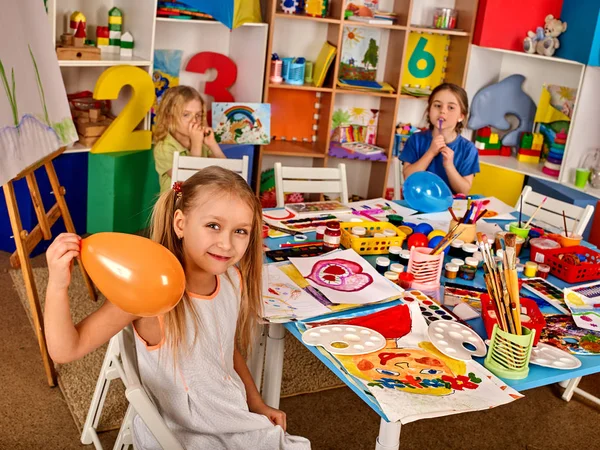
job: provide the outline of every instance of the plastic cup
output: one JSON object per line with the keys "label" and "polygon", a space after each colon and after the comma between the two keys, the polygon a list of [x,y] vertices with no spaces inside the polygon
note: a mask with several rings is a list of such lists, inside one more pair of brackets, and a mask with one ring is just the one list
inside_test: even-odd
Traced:
{"label": "plastic cup", "polygon": [[531,227],[525,228],[523,228],[518,226],[518,222],[513,222],[509,224],[509,231],[524,239],[528,239],[527,238],[531,229]]}
{"label": "plastic cup", "polygon": [[575,182],[575,186],[579,188],[584,188],[586,185],[589,179],[591,171],[589,169],[581,168],[577,168],[576,171]]}
{"label": "plastic cup", "polygon": [[582,236],[577,235],[570,233],[569,232],[567,237],[563,231],[560,236],[560,243],[562,247],[571,247],[580,245],[582,238]]}

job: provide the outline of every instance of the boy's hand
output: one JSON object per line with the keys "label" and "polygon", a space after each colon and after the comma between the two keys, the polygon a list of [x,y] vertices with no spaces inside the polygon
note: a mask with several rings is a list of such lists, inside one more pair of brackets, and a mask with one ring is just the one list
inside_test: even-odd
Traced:
{"label": "boy's hand", "polygon": [[57,289],[68,289],[71,279],[71,271],[74,259],[80,255],[81,239],[78,235],[70,233],[61,233],[54,241],[47,250],[46,255],[49,271],[49,279],[48,286]]}

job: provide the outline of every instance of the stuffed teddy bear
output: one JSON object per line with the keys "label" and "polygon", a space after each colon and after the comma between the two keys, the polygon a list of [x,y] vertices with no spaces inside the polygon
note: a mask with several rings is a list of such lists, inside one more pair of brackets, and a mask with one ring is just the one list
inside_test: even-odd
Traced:
{"label": "stuffed teddy bear", "polygon": [[552,56],[557,48],[559,48],[560,44],[557,37],[567,29],[567,23],[553,17],[553,15],[548,15],[545,19],[545,25],[543,29],[539,26],[536,30],[536,34],[529,30],[528,35],[524,40],[524,51],[531,54],[536,53],[546,56]]}

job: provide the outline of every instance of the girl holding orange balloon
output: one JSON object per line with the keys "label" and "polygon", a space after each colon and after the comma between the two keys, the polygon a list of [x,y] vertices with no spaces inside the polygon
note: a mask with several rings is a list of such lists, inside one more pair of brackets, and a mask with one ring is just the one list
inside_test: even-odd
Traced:
{"label": "girl holding orange balloon", "polygon": [[[50,275],[45,310],[46,335],[50,354],[56,362],[65,363],[81,357],[103,344],[132,321],[137,337],[136,346],[140,375],[165,421],[185,448],[238,449],[310,449],[309,440],[285,433],[286,414],[265,404],[255,386],[243,356],[248,351],[261,311],[261,272],[262,268],[261,205],[245,181],[233,172],[214,166],[200,171],[185,182],[162,194],[153,210],[151,241],[137,236],[103,233],[82,240],[73,234],[61,234],[50,247],[47,254]],[[92,279],[110,301],[75,326],[71,319],[67,292],[73,259],[81,253],[82,260]],[[159,448],[150,431],[137,416],[133,424],[135,447],[142,449]],[[173,257],[184,271],[185,279],[181,282]]]}

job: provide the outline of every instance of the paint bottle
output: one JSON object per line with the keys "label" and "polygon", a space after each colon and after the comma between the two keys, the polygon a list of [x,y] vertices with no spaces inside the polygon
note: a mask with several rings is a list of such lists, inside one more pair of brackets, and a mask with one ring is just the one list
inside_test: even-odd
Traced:
{"label": "paint bottle", "polygon": [[399,285],[404,289],[410,289],[413,281],[414,281],[414,275],[410,273],[406,272],[404,272],[399,274]]}
{"label": "paint bottle", "polygon": [[546,264],[538,264],[538,271],[537,276],[546,280],[550,272],[550,266]]}
{"label": "paint bottle", "polygon": [[396,263],[400,262],[400,255],[402,251],[402,248],[397,246],[390,246],[388,250],[389,254],[389,258],[392,263]]}
{"label": "paint bottle", "polygon": [[465,264],[464,260],[463,260],[459,258],[453,258],[452,260],[451,258],[451,263],[457,265],[459,267]]}
{"label": "paint bottle", "polygon": [[450,245],[449,255],[453,257],[458,258],[462,256],[462,251],[461,249],[465,242],[459,239],[455,239]]}
{"label": "paint bottle", "polygon": [[470,266],[465,264],[459,267],[458,277],[465,280],[473,280],[475,277],[477,269],[476,267]]}
{"label": "paint bottle", "polygon": [[325,232],[323,238],[323,246],[329,249],[336,249],[340,247],[341,236],[340,223],[335,221],[331,221],[327,223]]}
{"label": "paint bottle", "polygon": [[455,264],[451,263],[447,263],[445,266],[445,271],[444,276],[449,279],[456,279],[458,274],[459,268],[459,266]]}
{"label": "paint bottle", "polygon": [[536,276],[538,268],[538,264],[532,261],[529,261],[525,263],[524,275],[529,278],[534,277]]}
{"label": "paint bottle", "polygon": [[397,284],[399,279],[399,274],[395,272],[391,271],[386,271],[384,274],[385,278],[386,278],[393,282]]}
{"label": "paint bottle", "polygon": [[469,266],[471,266],[477,268],[479,264],[479,260],[477,258],[473,257],[469,257],[465,258],[465,264]]}
{"label": "paint bottle", "polygon": [[404,272],[405,268],[405,266],[401,264],[395,263],[390,265],[390,271],[398,273],[400,273]]}
{"label": "paint bottle", "polygon": [[477,245],[468,243],[465,243],[461,248],[463,254],[463,258],[465,259],[469,257],[473,257],[474,255],[478,250],[478,249]]}
{"label": "paint bottle", "polygon": [[385,234],[381,233],[377,232],[379,233],[374,233],[374,236],[372,237],[379,238],[383,238],[388,237]]}
{"label": "paint bottle", "polygon": [[323,240],[325,231],[326,230],[326,226],[318,226],[316,229],[316,239],[319,240]]}
{"label": "paint bottle", "polygon": [[408,250],[403,250],[400,254],[400,263],[404,265],[406,267],[408,266],[410,258],[410,251]]}
{"label": "paint bottle", "polygon": [[395,237],[397,234],[394,230],[390,229],[385,229],[384,228],[383,233],[386,237]]}
{"label": "paint bottle", "polygon": [[522,264],[518,263],[516,266],[516,269],[517,273],[523,273],[524,271],[525,266]]}
{"label": "paint bottle", "polygon": [[390,265],[390,259],[386,257],[378,257],[376,260],[376,271],[383,275],[388,269]]}
{"label": "paint bottle", "polygon": [[366,228],[361,226],[353,226],[351,230],[352,235],[357,237],[361,238],[366,236]]}

